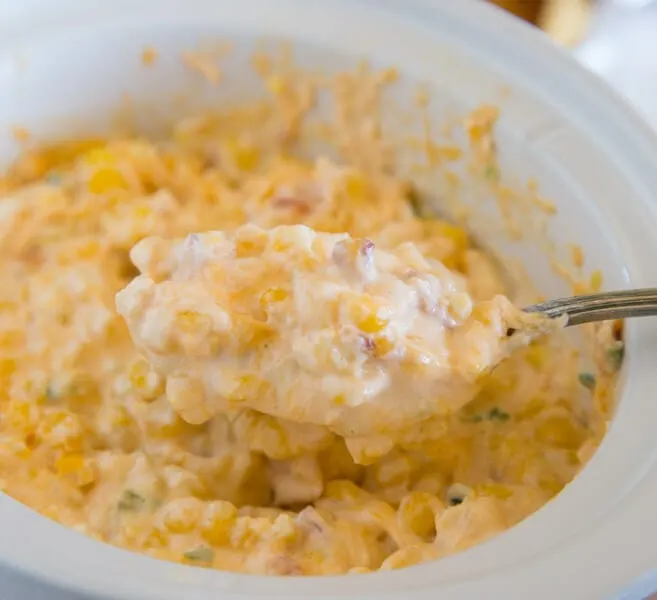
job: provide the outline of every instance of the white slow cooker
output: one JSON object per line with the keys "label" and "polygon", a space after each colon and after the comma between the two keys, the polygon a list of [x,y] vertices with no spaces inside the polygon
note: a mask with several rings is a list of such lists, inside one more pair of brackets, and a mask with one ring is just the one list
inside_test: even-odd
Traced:
{"label": "white slow cooker", "polygon": [[[18,151],[9,129],[18,123],[44,139],[102,125],[128,92],[145,128],[155,127],[154,115],[172,117],[176,103],[165,104],[192,76],[181,66],[180,53],[207,39],[233,40],[237,62],[228,64],[228,75],[241,84],[220,92],[210,86],[199,90],[197,101],[206,104],[247,93],[250,85],[239,62],[259,37],[293,40],[301,62],[339,68],[366,56],[373,64],[398,66],[409,86],[426,81],[436,99],[432,106],[437,115],[460,114],[482,103],[496,103],[502,110],[499,142],[503,172],[535,177],[559,209],[550,229],[556,241],[581,243],[591,268],[602,268],[607,288],[652,286],[657,282],[657,142],[645,124],[605,86],[537,32],[485,3],[463,0],[0,0],[0,163],[6,164]],[[616,417],[602,446],[582,474],[553,501],[513,530],[468,551],[433,563],[398,571],[359,576],[293,579],[236,575],[158,561],[95,542],[46,519],[0,494],[0,599],[5,600],[249,600],[278,598],[312,600],[384,599],[525,600],[641,598],[657,588],[657,417],[655,351],[657,347],[657,319],[628,323],[627,354]],[[530,240],[510,245],[492,236],[485,242],[522,260],[546,296],[566,291]],[[158,49],[158,67],[145,72],[136,58],[147,44]]]}

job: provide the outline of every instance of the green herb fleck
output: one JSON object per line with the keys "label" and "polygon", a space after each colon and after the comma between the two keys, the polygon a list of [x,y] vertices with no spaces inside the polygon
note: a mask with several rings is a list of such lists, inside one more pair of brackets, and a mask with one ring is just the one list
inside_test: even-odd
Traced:
{"label": "green herb fleck", "polygon": [[56,390],[52,385],[47,385],[45,391],[45,396],[47,401],[49,402],[53,402],[58,400],[59,399],[59,395]]}
{"label": "green herb fleck", "polygon": [[425,201],[423,201],[416,187],[411,184],[408,189],[406,196],[413,213],[417,217],[421,219],[430,218],[430,215]]}
{"label": "green herb fleck", "polygon": [[463,422],[472,423],[479,423],[483,421],[483,419],[482,415],[478,414],[471,414],[467,415],[462,415],[461,419]]}
{"label": "green herb fleck", "polygon": [[198,548],[184,552],[183,556],[188,560],[192,561],[201,562],[212,562],[214,558],[214,552],[211,548],[205,547],[198,547]]}
{"label": "green herb fleck", "polygon": [[234,413],[226,413],[226,416],[232,425],[236,425],[234,424],[248,411],[242,410],[238,411],[240,412]]}
{"label": "green herb fleck", "polygon": [[129,489],[124,491],[118,503],[118,509],[126,511],[136,511],[140,509],[143,505],[145,503],[145,499],[140,495],[134,491]]}
{"label": "green herb fleck", "polygon": [[449,505],[454,506],[458,505],[463,503],[468,496],[472,492],[471,488],[463,484],[458,483],[454,483],[448,488],[446,498]]}
{"label": "green herb fleck", "polygon": [[486,179],[496,182],[500,180],[500,170],[498,166],[494,164],[488,164],[484,172]]}
{"label": "green herb fleck", "polygon": [[621,366],[624,356],[625,349],[623,341],[619,341],[614,343],[611,347],[607,348],[606,352],[607,358],[610,364],[614,369],[618,369]]}
{"label": "green herb fleck", "polygon": [[489,411],[488,416],[489,420],[495,420],[505,422],[510,419],[510,415],[506,412],[497,407],[494,407]]}
{"label": "green herb fleck", "polygon": [[590,390],[594,389],[596,385],[596,377],[591,373],[585,372],[580,373],[578,378],[581,385],[586,388]]}

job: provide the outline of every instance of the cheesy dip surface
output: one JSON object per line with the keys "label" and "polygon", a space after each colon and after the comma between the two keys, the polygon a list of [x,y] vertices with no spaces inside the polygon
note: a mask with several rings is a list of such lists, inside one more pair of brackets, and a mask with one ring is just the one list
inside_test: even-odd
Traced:
{"label": "cheesy dip surface", "polygon": [[160,238],[146,238],[132,250],[132,259],[143,274],[117,295],[118,312],[124,316],[138,348],[166,381],[166,396],[183,420],[193,424],[205,423],[219,413],[234,415],[248,408],[295,424],[311,445],[296,444],[298,452],[313,452],[333,433],[343,438],[356,463],[369,463],[390,451],[399,441],[413,439],[413,427],[422,427],[425,420],[454,413],[475,397],[478,377],[501,361],[510,345],[518,343],[518,333],[507,337],[507,330],[528,329],[522,322],[541,321],[536,315],[523,314],[501,295],[474,307],[462,276],[424,258],[412,243],[405,243],[389,251],[377,250],[371,240],[355,239],[345,234],[317,233],[305,226],[281,226],[268,230],[247,224],[228,236],[222,232],[189,235],[183,242],[168,242]]}
{"label": "cheesy dip surface", "polygon": [[[281,575],[358,573],[407,566],[463,550],[516,524],[556,495],[589,459],[605,431],[611,404],[611,382],[623,351],[617,330],[606,326],[597,331],[597,373],[580,373],[578,350],[560,333],[534,340],[492,370],[484,371],[514,309],[497,296],[505,291],[491,259],[472,245],[465,230],[441,220],[415,215],[407,184],[371,160],[366,168],[293,158],[288,152],[260,153],[249,130],[240,138],[227,124],[183,123],[168,140],[156,142],[135,138],[70,142],[26,152],[0,182],[0,490],[40,513],[102,541],[167,560],[240,572]],[[312,373],[325,383],[313,389],[309,380],[283,382],[286,402],[277,404],[270,388],[281,383],[273,371],[257,370],[255,350],[286,355],[280,373]],[[436,388],[410,385],[403,369],[422,371]],[[206,282],[218,277],[223,295],[208,303]],[[127,286],[117,300],[135,335],[136,346],[115,306],[115,294]],[[449,394],[444,369],[456,377],[457,394]]]}

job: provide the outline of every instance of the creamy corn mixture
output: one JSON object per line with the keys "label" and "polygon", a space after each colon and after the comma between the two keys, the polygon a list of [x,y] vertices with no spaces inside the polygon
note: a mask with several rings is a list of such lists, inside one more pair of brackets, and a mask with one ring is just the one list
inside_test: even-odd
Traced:
{"label": "creamy corn mixture", "polygon": [[222,232],[191,234],[182,242],[149,237],[138,244],[130,255],[143,274],[117,295],[118,312],[126,317],[135,345],[166,380],[167,398],[185,422],[203,424],[218,414],[237,415],[245,408],[293,423],[309,445],[295,444],[303,452],[316,452],[333,433],[342,437],[357,464],[369,464],[401,442],[414,439],[413,430],[430,418],[452,414],[474,398],[481,374],[497,365],[528,330],[549,330],[549,319],[523,313],[501,295],[473,307],[463,276],[425,258],[410,241],[390,250],[376,250],[374,242],[341,234],[318,233],[304,225],[281,226],[268,230],[247,224],[230,236]]}
{"label": "creamy corn mixture", "polygon": [[[137,138],[72,142],[27,152],[0,181],[0,489],[40,513],[103,541],[151,556],[205,567],[278,575],[359,573],[406,566],[460,551],[511,527],[556,495],[588,460],[605,431],[611,404],[611,383],[623,351],[619,330],[607,325],[597,332],[597,373],[580,372],[579,353],[560,333],[534,340],[492,370],[486,370],[512,308],[496,297],[504,291],[492,260],[472,245],[465,230],[438,219],[416,216],[407,185],[371,160],[366,171],[323,160],[304,162],[281,152],[260,153],[251,133],[237,138],[232,130],[198,121],[181,125],[170,140],[156,143]],[[254,349],[292,356],[282,373],[310,372],[329,385],[278,381],[274,372],[258,370]],[[208,304],[203,276],[223,278],[227,273],[239,288],[224,287],[220,304]],[[437,393],[410,385],[402,368],[428,372]],[[139,274],[128,256],[134,245],[133,260],[143,274],[119,296],[119,306],[135,331],[136,346],[115,306],[115,295]],[[240,259],[203,262],[203,256],[226,249]],[[276,405],[269,388],[282,384],[287,401]],[[461,390],[448,395],[445,368]],[[226,233],[185,236],[215,229]],[[223,347],[236,354],[216,358]],[[473,337],[457,333],[473,329],[480,331]],[[336,336],[335,322],[346,324]]]}

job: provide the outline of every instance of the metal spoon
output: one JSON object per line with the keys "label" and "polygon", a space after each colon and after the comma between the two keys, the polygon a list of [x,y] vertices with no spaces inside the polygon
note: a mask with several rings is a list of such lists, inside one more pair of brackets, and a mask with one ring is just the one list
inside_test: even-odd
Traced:
{"label": "metal spoon", "polygon": [[648,316],[657,316],[657,288],[646,288],[633,290],[609,292],[558,299],[526,307],[523,311],[531,313],[540,313],[551,318],[565,317],[565,326],[571,326],[600,321]]}

